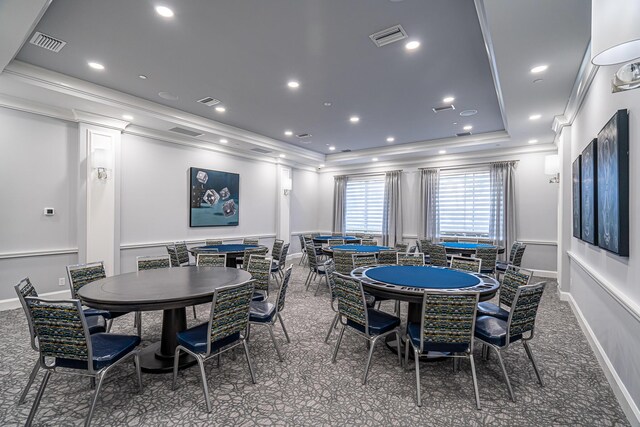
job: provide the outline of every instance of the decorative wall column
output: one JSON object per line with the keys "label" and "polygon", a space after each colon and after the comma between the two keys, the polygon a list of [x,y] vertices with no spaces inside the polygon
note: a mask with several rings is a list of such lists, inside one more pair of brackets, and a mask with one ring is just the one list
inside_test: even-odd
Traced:
{"label": "decorative wall column", "polygon": [[277,192],[277,217],[276,238],[279,239],[284,240],[286,244],[290,242],[290,195],[292,190],[292,183],[293,173],[291,168],[286,166],[278,165],[276,170]]}

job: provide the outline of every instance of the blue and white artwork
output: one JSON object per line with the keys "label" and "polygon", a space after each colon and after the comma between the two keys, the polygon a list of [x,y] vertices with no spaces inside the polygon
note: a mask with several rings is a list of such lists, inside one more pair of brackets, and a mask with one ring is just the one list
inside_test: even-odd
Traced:
{"label": "blue and white artwork", "polygon": [[586,242],[597,245],[597,190],[596,186],[597,166],[596,148],[597,144],[597,139],[593,139],[581,154],[581,199],[582,203],[581,210],[581,239]]}
{"label": "blue and white artwork", "polygon": [[628,226],[629,221],[628,196],[629,181],[628,160],[628,115],[626,110],[619,110],[602,129],[598,135],[597,144],[597,187],[598,209],[597,213],[598,245],[605,250],[624,256],[628,256],[629,237]]}
{"label": "blue and white artwork", "polygon": [[239,222],[239,174],[197,168],[190,168],[190,227],[237,226]]}
{"label": "blue and white artwork", "polygon": [[578,156],[572,165],[572,189],[573,231],[573,236],[577,238],[581,238],[581,167],[581,156]]}

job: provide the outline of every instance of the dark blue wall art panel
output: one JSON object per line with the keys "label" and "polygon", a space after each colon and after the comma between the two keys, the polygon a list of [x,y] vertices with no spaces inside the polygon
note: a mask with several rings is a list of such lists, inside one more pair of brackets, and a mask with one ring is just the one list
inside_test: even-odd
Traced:
{"label": "dark blue wall art panel", "polygon": [[596,154],[597,139],[593,139],[581,154],[581,193],[582,207],[581,216],[582,240],[597,246],[597,189],[596,185],[597,167],[597,159]]}
{"label": "dark blue wall art panel", "polygon": [[572,195],[573,217],[573,236],[577,238],[581,238],[581,167],[581,156],[578,156],[572,165]]}

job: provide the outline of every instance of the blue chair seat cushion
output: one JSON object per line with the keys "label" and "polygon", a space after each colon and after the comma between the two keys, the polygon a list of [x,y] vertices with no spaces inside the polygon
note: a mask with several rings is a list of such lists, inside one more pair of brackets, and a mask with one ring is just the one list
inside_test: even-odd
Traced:
{"label": "blue chair seat cushion", "polygon": [[480,272],[486,274],[491,274],[496,270],[494,269],[486,269],[482,268]]}
{"label": "blue chair seat cushion", "polygon": [[[479,339],[490,344],[500,347],[504,346],[506,342],[507,328],[507,322],[492,316],[479,316],[476,321],[475,330],[475,336]],[[517,335],[510,338],[510,342],[514,342],[521,339],[523,335]]]}
{"label": "blue chair seat cushion", "polygon": [[[95,371],[109,366],[121,359],[135,349],[141,341],[140,337],[133,335],[125,335],[105,333],[96,333],[91,336],[91,341],[93,356],[93,367]],[[56,358],[56,366],[75,369],[87,369],[87,362],[72,359]]]}
{"label": "blue chair seat cushion", "polygon": [[[433,352],[452,353],[460,353],[465,352],[470,348],[470,343],[452,343],[430,342],[424,342],[423,353],[431,351]],[[407,336],[411,343],[416,348],[420,349],[420,324],[414,323],[408,323],[407,328]]]}
{"label": "blue chair seat cushion", "polygon": [[90,335],[91,334],[100,333],[106,331],[105,319],[101,316],[91,316],[86,318],[86,320]]}
{"label": "blue chair seat cushion", "polygon": [[478,316],[486,315],[487,316],[492,316],[500,319],[506,321],[508,320],[509,312],[506,310],[492,303],[488,302],[479,302],[478,305],[477,312]]}
{"label": "blue chair seat cushion", "polygon": [[[388,313],[371,308],[368,308],[369,332],[370,335],[379,335],[387,332],[395,328],[400,325],[400,320],[399,318]],[[365,326],[347,319],[347,325],[365,334]]]}
{"label": "blue chair seat cushion", "polygon": [[250,312],[249,321],[259,323],[268,323],[272,321],[274,316],[276,312],[276,307],[274,304],[264,301],[258,302],[252,301],[250,304]]}
{"label": "blue chair seat cushion", "polygon": [[252,297],[252,301],[256,301],[258,302],[263,301],[266,299],[266,295],[264,293],[258,292],[254,292],[253,296]]}
{"label": "blue chair seat cushion", "polygon": [[[202,324],[180,332],[177,335],[178,344],[195,353],[206,353],[207,345],[208,321]],[[222,348],[234,343],[240,339],[240,333],[235,333],[226,337],[211,343],[211,354]]]}
{"label": "blue chair seat cushion", "polygon": [[497,260],[495,269],[499,271],[503,272],[507,270],[509,264],[507,262],[499,261],[498,261]]}
{"label": "blue chair seat cushion", "polygon": [[269,270],[273,273],[280,271],[279,264],[277,261],[273,261],[271,265],[271,270]]}

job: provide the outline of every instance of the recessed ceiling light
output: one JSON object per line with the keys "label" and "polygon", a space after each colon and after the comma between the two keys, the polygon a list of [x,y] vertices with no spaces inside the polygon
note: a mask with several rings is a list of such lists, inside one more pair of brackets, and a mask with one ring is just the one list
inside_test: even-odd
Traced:
{"label": "recessed ceiling light", "polygon": [[101,64],[97,62],[88,62],[88,65],[92,68],[98,70],[104,70],[105,67]]}
{"label": "recessed ceiling light", "polygon": [[132,119],[133,121],[133,116],[131,115],[126,114],[121,117],[125,120],[131,121]]}
{"label": "recessed ceiling light", "polygon": [[170,18],[174,16],[174,12],[169,8],[165,6],[156,6],[155,9],[156,13],[163,17],[168,18]]}
{"label": "recessed ceiling light", "polygon": [[541,115],[539,114],[534,114],[529,116],[529,120],[537,120],[541,118]]}
{"label": "recessed ceiling light", "polygon": [[168,100],[176,101],[180,98],[177,96],[165,91],[161,92],[159,92],[158,95],[162,98]]}
{"label": "recessed ceiling light", "polygon": [[140,79],[145,80],[148,78],[146,75],[142,75],[142,74],[138,76]]}
{"label": "recessed ceiling light", "polygon": [[298,81],[289,81],[287,84],[289,88],[297,89],[300,85]]}
{"label": "recessed ceiling light", "polygon": [[355,123],[359,122],[360,118],[357,116],[353,116],[349,118],[350,122]]}
{"label": "recessed ceiling light", "polygon": [[460,116],[466,117],[471,116],[472,116],[478,113],[478,111],[473,109],[469,109],[471,110],[465,110],[461,112],[460,111]]}
{"label": "recessed ceiling light", "polygon": [[452,96],[447,96],[449,97],[445,97],[443,100],[444,103],[450,103],[454,101],[456,99]]}
{"label": "recessed ceiling light", "polygon": [[391,136],[389,137],[387,137],[386,140],[387,142],[391,143],[395,141],[395,138]]}
{"label": "recessed ceiling light", "polygon": [[548,69],[548,65],[541,65],[534,67],[529,71],[532,73],[540,73],[545,71]]}
{"label": "recessed ceiling light", "polygon": [[538,140],[536,139],[532,139],[527,142],[530,144],[534,144],[538,142]]}
{"label": "recessed ceiling light", "polygon": [[329,146],[329,150],[331,151],[335,151],[336,147],[334,146]]}
{"label": "recessed ceiling light", "polygon": [[325,167],[325,164],[321,164],[320,163],[319,168],[321,168]]}
{"label": "recessed ceiling light", "polygon": [[280,158],[284,158],[287,156],[284,154],[280,154],[279,156]]}
{"label": "recessed ceiling light", "polygon": [[466,125],[462,128],[466,131],[468,131],[472,129],[474,127],[471,125]]}
{"label": "recessed ceiling light", "polygon": [[377,157],[373,157],[372,160],[373,162],[377,162],[378,160],[378,158]]}
{"label": "recessed ceiling light", "polygon": [[287,136],[292,136],[293,134],[293,132],[289,130],[287,130],[283,133]]}
{"label": "recessed ceiling light", "polygon": [[415,40],[411,41],[410,41],[404,45],[407,50],[414,50],[418,48],[420,46],[420,42]]}
{"label": "recessed ceiling light", "polygon": [[442,154],[446,154],[446,150],[439,150],[439,152],[438,153],[442,155]]}
{"label": "recessed ceiling light", "polygon": [[219,140],[220,143],[227,144],[228,142],[228,140],[223,138]]}
{"label": "recessed ceiling light", "polygon": [[215,107],[215,110],[220,113],[222,113],[226,112],[226,108],[223,106],[219,106]]}
{"label": "recessed ceiling light", "polygon": [[326,107],[328,107],[332,106],[332,103],[330,102],[324,102],[324,104],[322,104]]}

